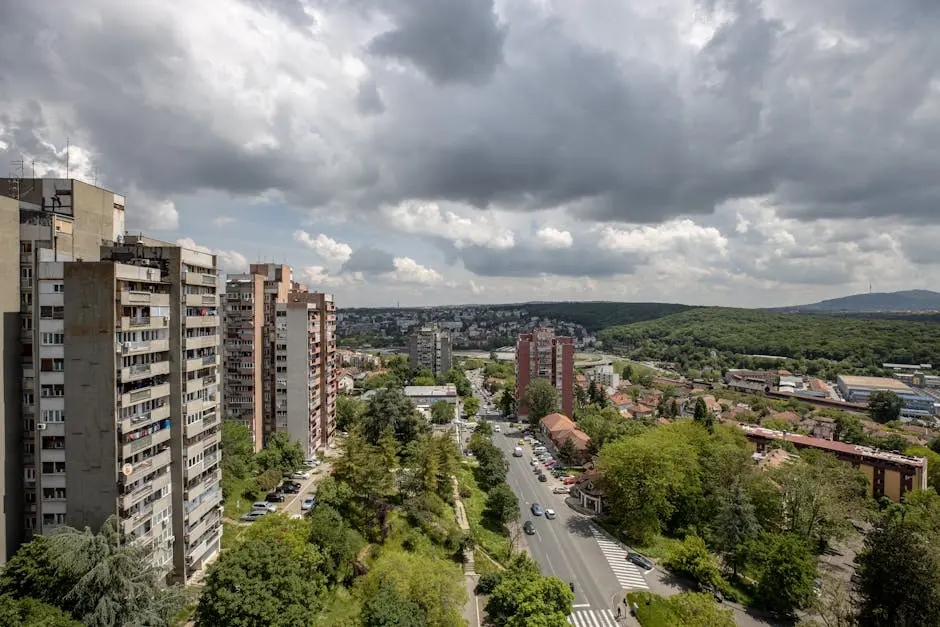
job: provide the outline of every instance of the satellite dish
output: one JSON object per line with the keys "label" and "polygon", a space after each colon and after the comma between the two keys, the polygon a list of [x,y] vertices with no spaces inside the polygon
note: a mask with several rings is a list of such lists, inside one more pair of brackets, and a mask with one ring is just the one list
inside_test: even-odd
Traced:
{"label": "satellite dish", "polygon": [[133,470],[133,466],[130,464],[126,464],[122,467],[121,471],[124,476],[129,476],[132,474]]}

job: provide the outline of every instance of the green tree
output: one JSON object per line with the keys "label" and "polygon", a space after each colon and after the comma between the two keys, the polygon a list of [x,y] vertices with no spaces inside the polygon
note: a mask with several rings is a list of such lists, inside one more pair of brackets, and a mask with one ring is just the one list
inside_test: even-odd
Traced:
{"label": "green tree", "polygon": [[486,502],[486,514],[497,524],[502,527],[513,521],[519,520],[520,514],[518,500],[516,496],[506,483],[500,483],[490,489]]}
{"label": "green tree", "polygon": [[509,386],[507,386],[500,395],[497,401],[497,405],[501,414],[505,416],[513,415],[516,411],[516,400]]}
{"label": "green tree", "polygon": [[626,382],[631,382],[633,377],[633,366],[629,363],[625,363],[622,369],[621,373],[622,379]]}
{"label": "green tree", "polygon": [[383,586],[392,586],[400,596],[417,604],[426,616],[428,624],[444,627],[462,627],[465,623],[462,617],[462,610],[467,600],[463,577],[457,565],[431,556],[394,550],[383,551],[367,575],[356,579],[355,590],[360,599],[366,600],[375,597]]}
{"label": "green tree", "polygon": [[278,469],[283,475],[293,472],[304,464],[305,458],[304,451],[299,442],[292,442],[289,435],[281,430],[270,435],[264,447],[255,457],[256,463],[261,470]]}
{"label": "green tree", "polygon": [[362,433],[370,444],[377,444],[382,435],[387,429],[391,429],[396,440],[403,446],[415,439],[427,429],[420,417],[413,402],[405,396],[403,391],[399,389],[389,389],[379,391],[371,400],[362,416]]}
{"label": "green tree", "polygon": [[558,578],[541,576],[536,565],[525,555],[514,560],[503,574],[499,583],[492,592],[485,608],[490,623],[496,627],[526,627],[532,625],[543,627],[563,627],[567,625],[567,616],[571,614],[574,596],[567,585]]}
{"label": "green tree", "polygon": [[276,468],[269,468],[256,476],[254,480],[256,493],[265,493],[275,489],[279,484],[283,476],[281,471]]}
{"label": "green tree", "polygon": [[882,514],[872,531],[866,535],[864,547],[856,557],[858,580],[856,590],[859,600],[858,620],[860,624],[876,627],[910,627],[935,624],[940,615],[940,532],[937,525],[940,521],[940,497],[933,491],[910,494],[904,505],[893,505]]}
{"label": "green tree", "polygon": [[348,583],[354,575],[354,566],[357,553],[366,542],[361,535],[350,527],[336,509],[328,505],[320,504],[308,514],[310,534],[308,539],[318,548],[324,559],[321,568],[331,583]]}
{"label": "green tree", "polygon": [[747,492],[739,481],[735,481],[727,495],[722,499],[716,520],[714,532],[716,546],[727,564],[731,567],[735,576],[746,563],[747,557],[746,547],[756,538],[760,531],[760,526],[758,522],[754,507]]}
{"label": "green tree", "polygon": [[267,538],[246,539],[224,552],[218,561],[209,567],[195,616],[198,624],[210,627],[252,627],[263,625],[290,627],[310,624],[319,609],[322,586],[320,578],[307,569],[310,563],[296,560],[297,548],[292,542],[271,542]]}
{"label": "green tree", "polygon": [[698,397],[695,403],[693,416],[694,420],[709,429],[711,429],[714,423],[714,417],[708,409],[705,401],[703,397]]}
{"label": "green tree", "polygon": [[223,497],[228,499],[237,482],[248,477],[255,466],[254,459],[255,451],[249,427],[239,421],[225,419],[222,424],[221,448],[222,452],[221,464]]}
{"label": "green tree", "polygon": [[463,406],[464,418],[471,419],[476,416],[480,408],[480,400],[474,396],[469,396],[463,399]]}
{"label": "green tree", "polygon": [[752,555],[751,566],[758,573],[755,598],[762,606],[771,611],[783,615],[790,615],[796,610],[806,607],[811,600],[817,568],[816,560],[803,539],[792,534],[782,534],[762,533],[758,540],[752,545]]}
{"label": "green tree", "polygon": [[665,564],[669,569],[694,581],[708,585],[720,585],[721,579],[716,558],[708,552],[704,540],[696,535],[688,535],[684,540],[668,557]]}
{"label": "green tree", "polygon": [[548,381],[544,379],[536,379],[529,384],[525,392],[523,404],[529,411],[529,419],[532,424],[536,424],[545,416],[557,411],[559,403],[559,397],[557,389]]}
{"label": "green tree", "polygon": [[425,627],[427,620],[425,613],[419,605],[398,592],[394,584],[384,580],[373,595],[364,601],[361,617],[363,627]]}
{"label": "green tree", "polygon": [[603,472],[601,481],[611,515],[634,540],[643,541],[660,532],[675,510],[674,498],[695,481],[698,471],[697,457],[691,445],[673,429],[665,426],[606,444],[599,453],[596,466]]}
{"label": "green tree", "polygon": [[639,420],[626,420],[620,414],[618,409],[614,407],[601,408],[595,405],[590,405],[575,411],[577,426],[590,437],[589,451],[592,455],[596,455],[604,444],[627,436],[640,434],[648,428]]}
{"label": "green tree", "polygon": [[872,419],[876,422],[884,424],[899,419],[903,405],[903,401],[897,394],[892,391],[878,390],[870,394],[868,404]]}
{"label": "green tree", "polygon": [[357,424],[362,414],[365,410],[365,403],[360,399],[343,394],[339,394],[336,400],[336,428],[342,431],[347,431]]}
{"label": "green tree", "polygon": [[58,569],[50,552],[49,537],[40,536],[21,546],[18,550],[0,571],[0,594],[18,598],[32,597],[42,602],[61,607],[62,591],[70,589],[75,582],[67,578],[65,573]]}
{"label": "green tree", "polygon": [[576,406],[580,408],[588,406],[590,403],[590,398],[587,392],[584,388],[579,385],[575,384],[574,389],[575,398],[576,402]]}
{"label": "green tree", "polygon": [[834,435],[837,440],[848,443],[855,444],[863,444],[867,442],[867,437],[864,432],[862,420],[856,415],[845,412],[840,412],[835,418],[835,430]]}
{"label": "green tree", "polygon": [[[185,604],[185,593],[180,586],[162,586],[163,573],[153,566],[150,551],[145,547],[124,544],[121,540],[116,517],[109,517],[97,534],[86,528],[82,531],[67,527],[48,537],[43,543],[47,552],[42,564],[51,565],[57,578],[68,585],[55,589],[58,599],[55,605],[69,612],[83,623],[95,627],[136,624],[169,625],[172,617]],[[23,566],[27,572],[36,570]]]}
{"label": "green tree", "polygon": [[458,395],[462,397],[472,396],[472,387],[469,380],[461,369],[457,368],[453,368],[446,373],[446,382],[454,384],[456,388]]}
{"label": "green tree", "polygon": [[82,623],[78,622],[68,613],[56,607],[33,598],[27,597],[17,599],[10,596],[0,596],[0,624],[21,627],[82,627]]}
{"label": "green tree", "polygon": [[668,607],[675,619],[675,624],[685,627],[735,627],[735,622],[731,608],[725,608],[718,606],[709,594],[686,592],[667,598]]}
{"label": "green tree", "polygon": [[579,454],[574,444],[573,439],[570,437],[564,441],[558,452],[559,459],[567,465],[574,465],[578,459]]}
{"label": "green tree", "polygon": [[431,422],[440,425],[451,423],[455,417],[455,410],[453,405],[443,400],[439,400],[431,405]]}

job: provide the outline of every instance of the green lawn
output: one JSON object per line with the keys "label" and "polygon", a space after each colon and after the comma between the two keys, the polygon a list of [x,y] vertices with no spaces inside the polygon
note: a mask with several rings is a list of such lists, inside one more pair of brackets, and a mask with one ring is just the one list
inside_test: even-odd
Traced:
{"label": "green lawn", "polygon": [[234,482],[229,496],[224,503],[224,516],[231,519],[236,520],[242,515],[251,511],[251,507],[253,500],[245,497],[243,493],[254,485],[254,477],[248,477]]}
{"label": "green lawn", "polygon": [[631,607],[635,603],[638,607],[636,614],[637,619],[643,627],[673,627],[677,626],[676,617],[664,598],[648,592],[632,592],[627,594],[627,599]]}
{"label": "green lawn", "polygon": [[484,519],[486,493],[479,488],[472,471],[468,464],[463,464],[457,473],[459,485],[471,489],[471,497],[462,498],[473,535],[478,545],[497,561],[502,562],[506,559],[509,549],[508,537],[499,530],[493,529],[489,522]]}
{"label": "green lawn", "polygon": [[628,538],[624,538],[610,521],[605,519],[595,521],[601,526],[619,540],[623,541],[633,550],[655,560],[663,560],[675,550],[683,542],[679,539],[658,535],[654,536],[649,542],[642,544],[634,542]]}

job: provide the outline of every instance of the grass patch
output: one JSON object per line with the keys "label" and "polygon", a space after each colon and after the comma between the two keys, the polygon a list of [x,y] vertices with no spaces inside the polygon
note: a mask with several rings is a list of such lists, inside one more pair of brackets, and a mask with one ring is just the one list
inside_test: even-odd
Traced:
{"label": "grass patch", "polygon": [[191,603],[182,608],[179,612],[177,612],[171,620],[171,624],[177,625],[178,627],[182,627],[192,619],[195,613],[197,606],[195,603]]}
{"label": "grass patch", "polygon": [[738,577],[728,576],[724,581],[724,585],[722,591],[726,598],[751,608],[754,603],[753,594],[754,596],[754,585],[739,576]]}
{"label": "grass patch", "polygon": [[631,592],[627,594],[627,599],[630,606],[637,605],[636,618],[642,627],[673,627],[677,624],[677,618],[664,597],[647,592]]}
{"label": "grass patch", "polygon": [[681,539],[659,535],[656,535],[646,543],[638,543],[629,538],[624,536],[610,519],[604,519],[596,519],[595,521],[609,533],[617,539],[624,542],[633,550],[655,560],[662,560],[668,557],[676,548],[682,544]]}
{"label": "grass patch", "polygon": [[493,563],[486,553],[477,546],[474,551],[475,572],[479,575],[481,575],[500,572],[498,567]]}
{"label": "grass patch", "polygon": [[249,498],[245,496],[245,492],[254,487],[254,478],[249,476],[243,479],[233,481],[230,495],[226,500],[224,504],[224,516],[234,520],[236,520],[242,515],[251,511],[251,506],[255,499]]}
{"label": "grass patch", "polygon": [[221,549],[225,550],[234,546],[240,541],[243,535],[248,528],[248,525],[239,525],[223,522],[223,532],[221,542]]}
{"label": "grass patch", "polygon": [[359,617],[361,609],[359,602],[349,589],[338,586],[325,595],[323,608],[311,624],[316,627],[354,627],[360,625]]}
{"label": "grass patch", "polygon": [[477,543],[496,560],[501,563],[507,558],[509,550],[508,538],[502,529],[497,529],[484,515],[486,494],[478,485],[471,469],[466,465],[462,465],[457,474],[459,484],[463,487],[469,488],[472,496],[462,499],[473,535]]}

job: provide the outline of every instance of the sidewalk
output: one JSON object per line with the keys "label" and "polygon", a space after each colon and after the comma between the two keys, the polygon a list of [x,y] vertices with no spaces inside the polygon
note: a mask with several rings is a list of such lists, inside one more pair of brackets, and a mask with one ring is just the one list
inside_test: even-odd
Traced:
{"label": "sidewalk", "polygon": [[[482,623],[481,609],[475,590],[479,577],[475,571],[475,562],[474,547],[464,549],[463,564],[468,601],[463,610],[464,617],[470,627],[479,627]],[[462,502],[459,491],[459,484],[456,476],[451,476],[452,481],[455,515],[457,523],[461,530],[470,533],[470,527],[465,508]]]}

